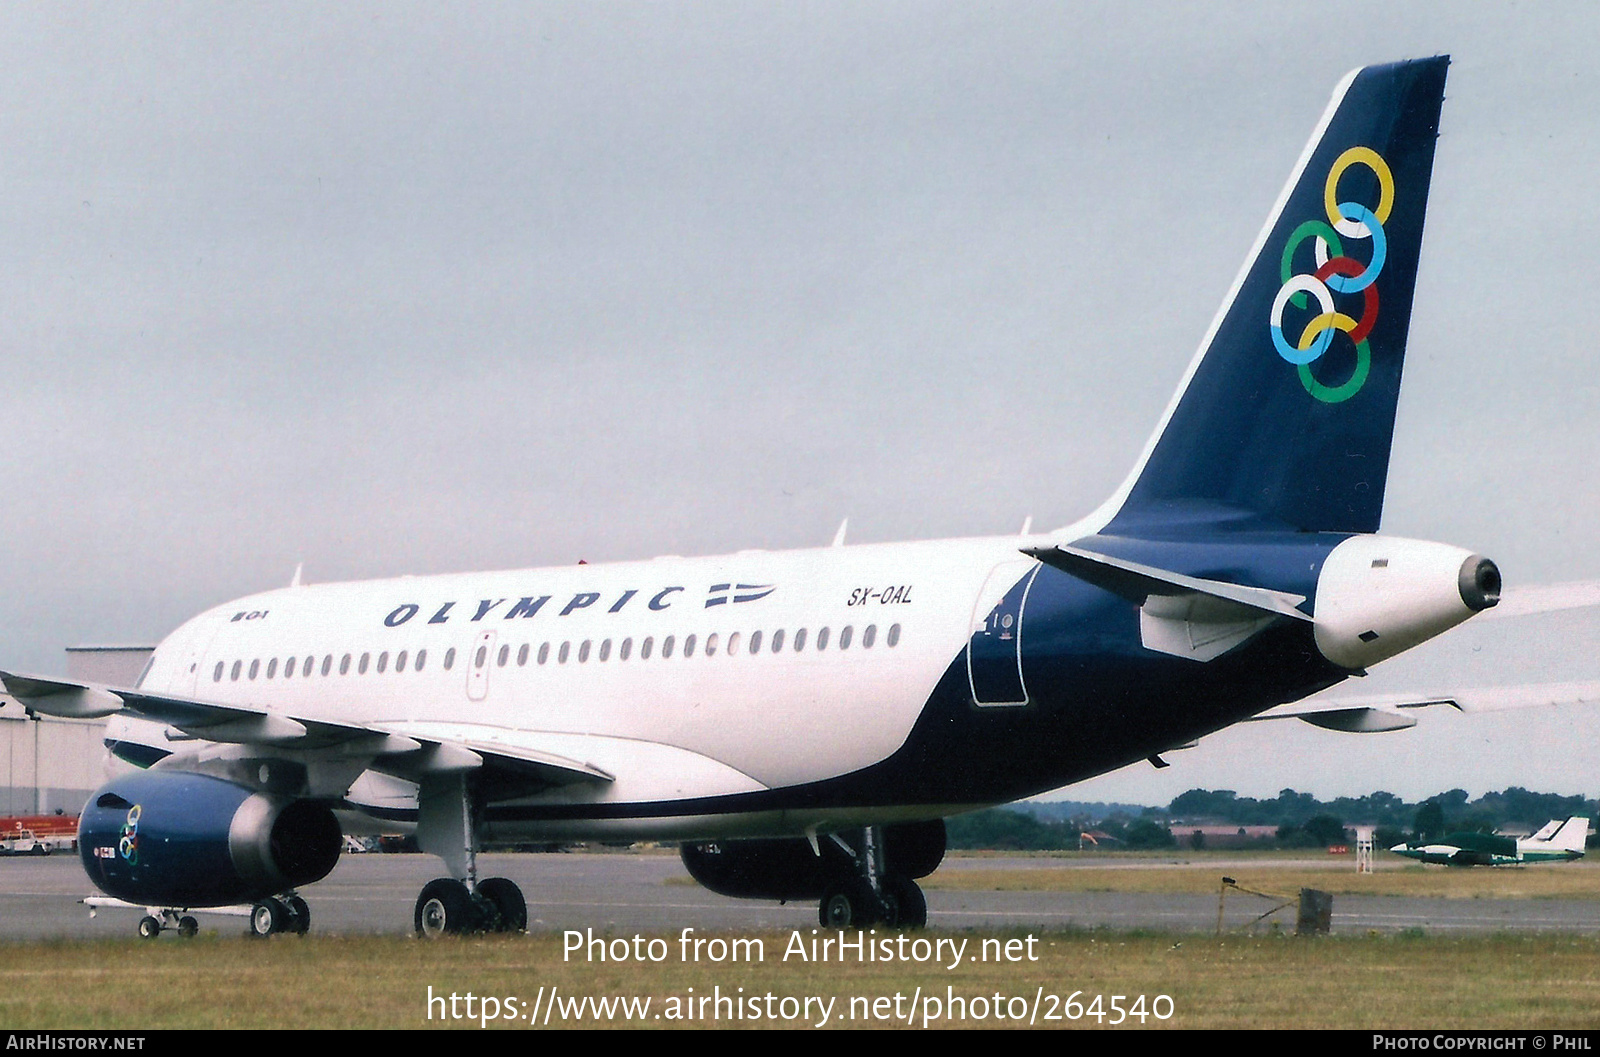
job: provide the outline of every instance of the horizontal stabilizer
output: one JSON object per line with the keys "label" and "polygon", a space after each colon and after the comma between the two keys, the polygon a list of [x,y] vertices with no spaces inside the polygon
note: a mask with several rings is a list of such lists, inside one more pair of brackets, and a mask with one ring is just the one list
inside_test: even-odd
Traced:
{"label": "horizontal stabilizer", "polygon": [[1528,842],[1547,842],[1564,824],[1563,820],[1555,819],[1550,821],[1543,827],[1528,838]]}
{"label": "horizontal stabilizer", "polygon": [[1310,724],[1325,729],[1354,733],[1370,733],[1394,731],[1414,727],[1417,723],[1416,718],[1385,709],[1369,707],[1359,707],[1306,714],[1297,717]]}
{"label": "horizontal stabilizer", "polygon": [[1400,711],[1445,705],[1470,714],[1543,706],[1600,704],[1600,681],[1585,681],[1451,689],[1433,693],[1425,692],[1364,695],[1320,694],[1268,710],[1254,717],[1250,721],[1298,719],[1326,729],[1358,733],[1368,733],[1404,729],[1415,725],[1416,721]]}
{"label": "horizontal stabilizer", "polygon": [[1297,608],[1303,596],[1199,578],[1132,562],[1073,546],[1025,548],[1022,552],[1088,583],[1132,601],[1140,607],[1141,644],[1149,650],[1205,663],[1243,644],[1283,616],[1310,622],[1311,618]]}
{"label": "horizontal stabilizer", "polygon": [[1296,607],[1305,601],[1304,596],[1189,576],[1066,545],[1024,548],[1022,552],[1064,572],[1142,605],[1151,595],[1175,596],[1187,593],[1209,596],[1262,612],[1311,622],[1313,618]]}

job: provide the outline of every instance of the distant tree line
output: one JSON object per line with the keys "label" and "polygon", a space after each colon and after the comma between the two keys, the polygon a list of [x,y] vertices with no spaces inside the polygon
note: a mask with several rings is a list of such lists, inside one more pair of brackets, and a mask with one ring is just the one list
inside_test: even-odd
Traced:
{"label": "distant tree line", "polygon": [[[1275,799],[1242,797],[1232,790],[1191,790],[1178,796],[1164,809],[1123,805],[1054,803],[1016,804],[947,819],[948,840],[952,849],[1059,850],[1091,846],[1138,849],[1175,847],[1181,842],[1172,830],[1173,823],[1273,827],[1275,836],[1264,843],[1287,847],[1320,847],[1349,841],[1353,825],[1374,825],[1376,843],[1385,847],[1411,839],[1436,837],[1459,831],[1491,832],[1503,828],[1536,829],[1549,820],[1575,816],[1600,817],[1600,802],[1577,796],[1538,793],[1516,786],[1473,799],[1459,788],[1413,803],[1387,792],[1322,801],[1309,794],[1283,789]],[[1204,836],[1179,827],[1185,847],[1204,847]],[[1600,835],[1591,835],[1591,846],[1600,840]]]}
{"label": "distant tree line", "polygon": [[1430,838],[1461,831],[1493,832],[1502,828],[1537,829],[1549,820],[1578,816],[1596,818],[1600,803],[1583,797],[1533,792],[1517,786],[1499,792],[1491,792],[1473,800],[1465,790],[1454,789],[1413,804],[1382,790],[1363,797],[1343,797],[1325,802],[1291,789],[1282,790],[1276,799],[1263,800],[1238,796],[1233,790],[1190,790],[1174,799],[1163,814],[1168,818],[1189,821],[1213,820],[1244,825],[1276,825],[1282,840],[1320,843],[1333,824],[1375,826],[1375,841],[1386,846],[1408,839]]}
{"label": "distant tree line", "polygon": [[1027,805],[1015,805],[957,816],[946,820],[948,846],[952,848],[978,850],[1067,850],[1097,846],[1115,849],[1141,849],[1175,847],[1178,842],[1169,828],[1156,819],[1143,817],[1134,819],[1110,818],[1087,823],[1068,819],[1056,820],[1041,819],[1023,809]]}

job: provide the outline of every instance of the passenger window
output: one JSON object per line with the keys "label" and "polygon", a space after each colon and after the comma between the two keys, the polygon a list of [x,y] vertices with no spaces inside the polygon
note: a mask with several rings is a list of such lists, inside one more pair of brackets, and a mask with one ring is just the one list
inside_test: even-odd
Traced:
{"label": "passenger window", "polygon": [[669,635],[663,640],[661,654],[662,658],[671,658],[674,649],[675,637]]}
{"label": "passenger window", "polygon": [[608,660],[611,652],[612,640],[606,639],[600,645],[598,658],[602,663]]}
{"label": "passenger window", "polygon": [[558,663],[565,664],[569,660],[571,646],[570,641],[561,643],[558,653]]}
{"label": "passenger window", "polygon": [[646,637],[641,644],[640,656],[642,661],[650,658],[654,641],[652,637]]}
{"label": "passenger window", "polygon": [[290,657],[286,662],[284,666],[284,678],[290,678],[294,676],[296,668],[296,658]]}
{"label": "passenger window", "polygon": [[497,666],[502,667],[506,666],[509,659],[510,653],[509,644],[503,644],[498,651],[497,660]]}
{"label": "passenger window", "polygon": [[705,646],[705,652],[706,656],[711,656],[715,655],[718,643],[718,637],[717,633],[712,633],[707,636]]}
{"label": "passenger window", "polygon": [[684,657],[688,658],[692,656],[694,652],[696,641],[696,635],[692,634],[686,637],[684,644]]}
{"label": "passenger window", "polygon": [[358,668],[358,674],[366,674],[369,666],[370,658],[370,654],[364,652],[360,657]]}
{"label": "passenger window", "polygon": [[821,651],[826,650],[829,638],[829,627],[824,627],[817,632],[815,649]]}
{"label": "passenger window", "polygon": [[278,663],[277,658],[270,658],[268,664],[266,674],[266,679],[274,679]]}
{"label": "passenger window", "polygon": [[313,656],[308,655],[304,660],[302,666],[302,677],[309,677],[312,673],[315,661]]}
{"label": "passenger window", "polygon": [[630,656],[632,648],[632,639],[630,637],[624,639],[621,644],[619,650],[619,660],[624,661],[628,660]]}
{"label": "passenger window", "polygon": [[526,665],[530,651],[530,644],[524,643],[519,648],[517,656],[517,665],[521,667]]}
{"label": "passenger window", "polygon": [[352,655],[347,653],[342,656],[339,666],[339,674],[342,676],[348,674],[351,665]]}
{"label": "passenger window", "polygon": [[784,629],[778,629],[773,634],[769,649],[770,652],[777,653],[781,651],[783,645],[785,634]]}
{"label": "passenger window", "polygon": [[248,670],[248,679],[253,680],[257,677],[259,671],[260,663],[258,659],[253,659]]}
{"label": "passenger window", "polygon": [[550,643],[546,642],[541,645],[537,655],[537,663],[543,665],[547,663],[550,651]]}
{"label": "passenger window", "polygon": [[[734,632],[729,635],[727,647],[727,652],[729,656],[737,655],[739,651],[741,636],[740,632]],[[755,632],[751,639],[752,645],[758,648],[760,639],[760,632]]]}
{"label": "passenger window", "polygon": [[446,671],[451,670],[456,656],[456,648],[452,647],[447,650],[444,659],[443,666]]}
{"label": "passenger window", "polygon": [[584,640],[579,648],[579,653],[578,657],[579,663],[586,663],[589,657],[591,646],[591,640]]}
{"label": "passenger window", "polygon": [[891,648],[897,646],[901,632],[901,625],[897,623],[890,627],[887,634],[886,643]]}
{"label": "passenger window", "polygon": [[332,654],[324,656],[320,671],[322,676],[329,676],[332,665]]}
{"label": "passenger window", "polygon": [[408,655],[406,651],[400,651],[396,658],[395,670],[398,674],[404,672]]}
{"label": "passenger window", "polygon": [[871,648],[874,644],[877,629],[875,625],[870,625],[863,630],[862,643],[863,648]]}
{"label": "passenger window", "polygon": [[423,670],[426,660],[427,652],[425,648],[417,651],[414,664],[414,671],[419,672]]}
{"label": "passenger window", "polygon": [[214,682],[220,682],[226,662],[218,661],[214,670]]}
{"label": "passenger window", "polygon": [[378,674],[382,674],[387,670],[388,662],[388,652],[384,651],[379,654],[376,670]]}
{"label": "passenger window", "polygon": [[794,636],[792,648],[795,652],[803,651],[806,643],[807,635],[807,631],[804,627],[797,630]]}

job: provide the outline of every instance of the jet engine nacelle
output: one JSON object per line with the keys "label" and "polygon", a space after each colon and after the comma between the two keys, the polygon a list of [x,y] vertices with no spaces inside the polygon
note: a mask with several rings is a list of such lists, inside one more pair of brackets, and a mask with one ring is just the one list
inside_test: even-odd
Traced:
{"label": "jet engine nacelle", "polygon": [[[811,900],[821,898],[825,889],[840,877],[855,875],[850,856],[826,835],[818,837],[818,855],[808,840],[799,838],[759,839],[686,843],[680,848],[684,864],[696,881],[713,892],[730,897],[784,900]],[[938,867],[947,848],[943,819],[926,822],[883,826],[884,858],[888,871],[915,879],[926,876]]]}
{"label": "jet engine nacelle", "polygon": [[1361,669],[1393,656],[1439,634],[1498,602],[1501,588],[1500,572],[1491,560],[1459,548],[1439,543],[1371,535],[1349,537],[1330,552],[1318,576],[1315,601],[1315,643],[1329,661],[1351,670]]}
{"label": "jet engine nacelle", "polygon": [[135,773],[110,781],[91,797],[79,819],[79,853],[91,880],[107,894],[138,904],[195,907],[251,902],[322,879],[333,869],[343,845],[342,831],[330,807],[318,802],[271,796],[211,776],[155,770]]}

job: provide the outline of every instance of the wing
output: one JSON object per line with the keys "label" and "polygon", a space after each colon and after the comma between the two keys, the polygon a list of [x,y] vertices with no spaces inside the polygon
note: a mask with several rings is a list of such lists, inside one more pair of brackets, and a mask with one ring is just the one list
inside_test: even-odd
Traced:
{"label": "wing", "polygon": [[352,723],[284,714],[276,711],[90,683],[0,672],[5,689],[31,712],[67,718],[97,718],[125,715],[166,725],[169,741],[195,740],[265,749],[271,756],[292,759],[337,757],[348,767],[356,763],[396,777],[418,782],[425,775],[453,771],[479,771],[497,787],[519,795],[576,783],[611,784],[615,776],[599,766],[533,745],[527,736],[509,737],[495,728],[451,723],[402,733],[398,725]]}

